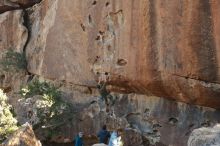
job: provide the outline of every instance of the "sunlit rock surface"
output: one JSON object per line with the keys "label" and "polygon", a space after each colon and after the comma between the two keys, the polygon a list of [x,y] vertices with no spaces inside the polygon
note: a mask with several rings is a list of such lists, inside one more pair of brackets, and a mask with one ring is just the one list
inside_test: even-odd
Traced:
{"label": "sunlit rock surface", "polygon": [[39,140],[36,139],[38,138],[36,138],[31,126],[29,124],[25,124],[6,140],[2,145],[5,146],[42,146]]}
{"label": "sunlit rock surface", "polygon": [[219,146],[220,144],[220,125],[218,124],[213,127],[204,127],[193,130],[193,131],[190,135],[188,142],[188,146]]}
{"label": "sunlit rock surface", "polygon": [[189,103],[218,108],[220,107],[220,84],[219,62],[220,54],[220,28],[218,16],[220,12],[220,2],[217,0],[203,0],[167,1],[158,0],[150,1],[141,0],[135,1],[111,0],[87,1],[77,0],[71,1],[67,0],[57,1],[44,0],[41,4],[30,10],[31,23],[32,40],[27,48],[29,65],[29,71],[51,79],[65,80],[77,84],[89,86],[95,86],[95,73],[107,73],[110,77],[110,82],[113,86],[114,90],[126,92],[133,92],[159,96]]}
{"label": "sunlit rock surface", "polygon": [[0,26],[1,30],[0,37],[0,49],[2,54],[3,50],[9,49],[13,49],[20,52],[22,51],[24,47],[27,40],[28,35],[26,27],[23,25],[24,21],[23,16],[24,14],[22,10],[16,10],[12,11],[6,12],[0,15]]}
{"label": "sunlit rock surface", "polygon": [[[27,44],[28,35],[28,31],[26,27],[24,25],[24,12],[21,10],[12,10],[14,11],[9,11],[2,14],[0,14],[0,59],[2,62],[2,58],[4,54],[5,53],[10,49],[20,53],[23,52],[26,42]],[[17,91],[21,88],[20,87],[21,83],[26,81],[28,77],[25,76],[25,71],[6,72],[3,68],[2,63],[0,66],[0,88],[4,89],[4,92]],[[13,102],[17,102],[15,99]]]}

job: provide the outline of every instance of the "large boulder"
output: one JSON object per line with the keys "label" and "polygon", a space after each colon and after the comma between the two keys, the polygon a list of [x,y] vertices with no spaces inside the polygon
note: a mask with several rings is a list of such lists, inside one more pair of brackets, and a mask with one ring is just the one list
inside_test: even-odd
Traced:
{"label": "large boulder", "polygon": [[193,131],[190,136],[188,142],[188,146],[219,146],[220,144],[220,126],[218,123],[216,126],[212,127],[204,127],[193,130]]}
{"label": "large boulder", "polygon": [[184,102],[217,108],[220,108],[220,72],[219,68],[220,48],[220,24],[218,17],[220,13],[220,1],[216,0],[172,1],[151,1],[141,0],[128,2],[123,0],[95,1],[88,1],[76,0],[72,1],[66,0],[58,1],[45,0],[29,11],[31,23],[30,27],[32,34],[27,50],[29,66],[28,68],[29,72],[53,79],[63,80],[77,84],[89,86],[95,86],[97,77],[104,74],[109,76],[110,80],[109,84],[113,86],[112,90],[123,92],[133,92],[154,95]]}
{"label": "large boulder", "polygon": [[41,146],[41,144],[39,140],[35,137],[34,131],[33,131],[31,126],[28,124],[26,124],[24,125],[8,138],[2,145],[5,146]]}
{"label": "large boulder", "polygon": [[142,134],[136,130],[134,129],[129,128],[125,129],[124,131],[122,131],[123,133],[122,140],[125,146],[143,146]]}

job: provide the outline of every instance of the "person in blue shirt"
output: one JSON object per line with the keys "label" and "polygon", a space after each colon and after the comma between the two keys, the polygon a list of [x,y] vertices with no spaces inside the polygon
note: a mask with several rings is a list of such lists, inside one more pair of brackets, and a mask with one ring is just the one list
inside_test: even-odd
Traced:
{"label": "person in blue shirt", "polygon": [[79,133],[74,140],[75,141],[75,145],[73,146],[83,146],[84,145],[83,142],[83,138],[82,140],[83,134],[84,133],[80,132]]}
{"label": "person in blue shirt", "polygon": [[108,141],[110,137],[110,133],[107,131],[106,124],[105,126],[104,124],[102,128],[97,135],[99,139],[99,143],[101,143],[108,144]]}

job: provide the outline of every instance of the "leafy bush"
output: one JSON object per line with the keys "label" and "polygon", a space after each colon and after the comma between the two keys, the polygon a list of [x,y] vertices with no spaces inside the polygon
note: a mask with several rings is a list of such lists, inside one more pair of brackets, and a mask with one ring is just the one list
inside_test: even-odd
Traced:
{"label": "leafy bush", "polygon": [[7,99],[6,93],[5,95],[1,89],[0,90],[0,142],[1,142],[7,138],[9,134],[13,133],[14,131],[18,129],[17,124],[17,120],[14,118],[12,113],[11,110],[12,106],[7,103],[8,97]]}
{"label": "leafy bush", "polygon": [[27,63],[26,58],[24,53],[20,53],[15,51],[11,49],[9,49],[3,56],[2,61],[1,59],[0,64],[4,67],[2,68],[6,71],[17,70],[15,71],[20,70],[26,70],[27,66]]}
{"label": "leafy bush", "polygon": [[20,90],[20,94],[25,98],[33,97],[35,95],[42,95],[42,96],[46,95],[48,97],[44,99],[47,100],[54,100],[52,101],[58,100],[60,99],[61,93],[58,89],[58,88],[54,86],[54,85],[44,81],[45,82],[40,82],[40,81],[36,79],[37,80],[35,80],[31,82],[25,87],[24,87]]}
{"label": "leafy bush", "polygon": [[23,104],[30,106],[32,110],[32,114],[30,118],[35,123],[29,122],[34,126],[34,130],[40,128],[46,130],[48,134],[49,133],[51,133],[47,131],[53,130],[69,121],[69,118],[73,116],[72,115],[70,107],[71,107],[68,103],[64,102],[61,98],[61,91],[56,87],[54,85],[47,82],[41,82],[38,80],[34,80],[25,87],[20,90],[21,95],[23,96],[25,100]]}

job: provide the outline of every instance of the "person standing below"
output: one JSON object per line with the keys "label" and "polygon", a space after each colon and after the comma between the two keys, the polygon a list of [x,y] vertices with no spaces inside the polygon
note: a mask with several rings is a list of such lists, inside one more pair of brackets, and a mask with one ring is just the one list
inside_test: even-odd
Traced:
{"label": "person standing below", "polygon": [[123,144],[121,134],[120,135],[118,129],[117,131],[113,131],[110,138],[108,145],[109,146],[123,146]]}
{"label": "person standing below", "polygon": [[113,131],[110,137],[110,139],[108,145],[109,146],[119,146],[117,145],[118,141],[117,143],[117,138],[118,136],[116,131]]}
{"label": "person standing below", "polygon": [[110,137],[110,134],[107,130],[106,125],[103,125],[102,129],[100,130],[97,136],[99,137],[99,143],[109,144],[108,143],[108,141]]}
{"label": "person standing below", "polygon": [[79,133],[74,140],[75,140],[75,145],[73,146],[84,146],[82,136],[83,138],[83,134],[84,133],[80,132]]}

